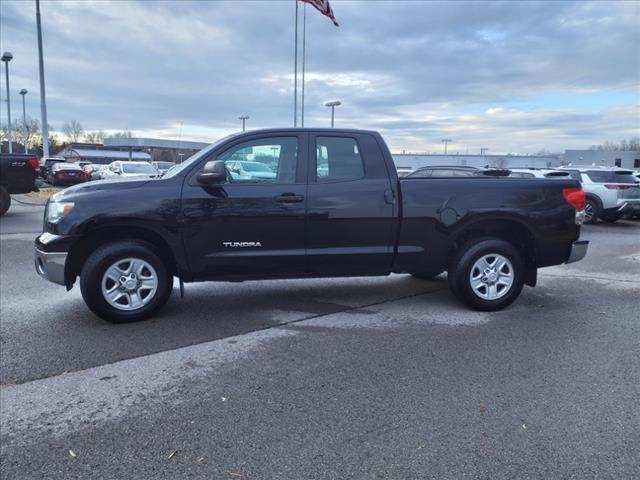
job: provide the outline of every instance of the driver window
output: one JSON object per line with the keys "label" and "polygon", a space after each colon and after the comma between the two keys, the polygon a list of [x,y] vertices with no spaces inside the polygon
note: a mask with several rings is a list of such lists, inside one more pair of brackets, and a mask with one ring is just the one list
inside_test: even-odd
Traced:
{"label": "driver window", "polygon": [[269,138],[249,141],[232,147],[217,158],[224,161],[231,178],[229,183],[295,183],[298,149],[298,137],[273,137]]}

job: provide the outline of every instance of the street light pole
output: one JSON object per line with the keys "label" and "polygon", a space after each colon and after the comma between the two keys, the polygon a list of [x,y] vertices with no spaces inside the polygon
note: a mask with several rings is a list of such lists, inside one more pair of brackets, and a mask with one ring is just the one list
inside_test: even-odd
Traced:
{"label": "street light pole", "polygon": [[12,129],[11,122],[10,99],[9,76],[8,65],[14,56],[9,52],[4,52],[1,59],[5,63],[6,79],[6,92],[7,110],[8,132],[8,152],[12,154]]}
{"label": "street light pole", "polygon": [[41,124],[43,152],[43,157],[49,157],[49,152],[48,125],[47,120],[46,98],[45,89],[44,68],[43,55],[42,36],[40,6],[39,0],[36,0],[36,10],[37,32],[38,45],[39,65],[40,94],[41,106]]}
{"label": "street light pole", "polygon": [[453,141],[450,139],[442,139],[441,142],[444,143],[444,153],[446,156],[447,152],[447,148],[448,144],[449,143]]}
{"label": "street light pole", "polygon": [[250,118],[248,115],[244,115],[237,118],[242,121],[242,130],[244,133],[245,129],[245,124],[246,120]]}
{"label": "street light pole", "polygon": [[28,153],[28,147],[27,140],[28,142],[27,129],[28,129],[26,121],[25,97],[28,92],[25,88],[21,89],[19,93],[22,97],[23,114],[23,118],[24,140],[24,145],[25,153]]}
{"label": "street light pole", "polygon": [[335,108],[336,106],[340,106],[342,101],[336,100],[333,101],[328,101],[323,104],[327,107],[331,107],[331,128],[334,128]]}

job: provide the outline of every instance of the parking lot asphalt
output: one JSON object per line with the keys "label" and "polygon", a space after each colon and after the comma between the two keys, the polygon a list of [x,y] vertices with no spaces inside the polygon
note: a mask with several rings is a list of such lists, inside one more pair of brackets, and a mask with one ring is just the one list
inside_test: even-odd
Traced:
{"label": "parking lot asphalt", "polygon": [[2,434],[1,478],[457,478],[639,478],[640,469],[640,222],[625,221],[583,227],[583,237],[592,241],[588,255],[582,262],[540,270],[538,288],[525,288],[519,301],[503,312],[483,313],[467,311],[447,292],[445,276],[423,282],[401,274],[387,277],[187,285],[184,300],[175,289],[169,304],[156,319],[136,324],[111,325],[97,318],[84,306],[77,287],[69,292],[36,276],[32,261],[32,242],[41,225],[42,207],[15,205],[0,221],[0,430]]}

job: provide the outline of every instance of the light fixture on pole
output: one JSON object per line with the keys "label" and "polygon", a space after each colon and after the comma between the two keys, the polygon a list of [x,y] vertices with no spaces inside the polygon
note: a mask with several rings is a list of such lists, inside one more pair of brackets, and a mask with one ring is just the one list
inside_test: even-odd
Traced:
{"label": "light fixture on pole", "polygon": [[331,107],[331,128],[334,128],[335,108],[336,106],[340,106],[342,101],[336,100],[333,101],[327,101],[323,104],[327,107]]}
{"label": "light fixture on pole", "polygon": [[242,130],[244,133],[245,129],[245,124],[246,120],[250,118],[248,115],[242,115],[244,116],[239,116],[238,119],[240,119],[242,122]]}
{"label": "light fixture on pole", "polygon": [[10,99],[9,78],[8,63],[12,60],[13,56],[10,52],[4,52],[1,58],[2,61],[5,62],[6,78],[6,92],[7,110],[8,132],[8,149],[9,153],[13,153],[12,150],[12,129],[11,122]]}
{"label": "light fixture on pole", "polygon": [[448,139],[442,139],[441,142],[444,143],[444,153],[446,156],[447,152],[447,148],[449,142],[450,143],[454,140]]}
{"label": "light fixture on pole", "polygon": [[28,137],[26,118],[25,97],[28,92],[25,88],[21,89],[19,93],[22,97],[23,114],[23,118],[24,140],[24,145],[25,153],[28,153],[28,147],[27,143]]}

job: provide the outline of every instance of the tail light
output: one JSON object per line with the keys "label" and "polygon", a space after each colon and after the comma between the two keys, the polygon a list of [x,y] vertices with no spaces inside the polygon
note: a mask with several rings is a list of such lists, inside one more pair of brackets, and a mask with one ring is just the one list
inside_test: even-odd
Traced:
{"label": "tail light", "polygon": [[38,159],[34,157],[34,158],[29,159],[27,162],[30,167],[35,171],[39,170],[39,164]]}
{"label": "tail light", "polygon": [[585,199],[586,199],[584,191],[580,188],[564,188],[562,192],[565,200],[572,206],[577,210],[583,210],[585,206]]}
{"label": "tail light", "polygon": [[606,184],[604,185],[607,189],[620,190],[625,190],[637,186],[633,184]]}

